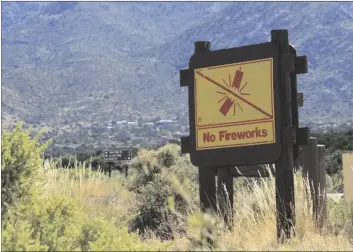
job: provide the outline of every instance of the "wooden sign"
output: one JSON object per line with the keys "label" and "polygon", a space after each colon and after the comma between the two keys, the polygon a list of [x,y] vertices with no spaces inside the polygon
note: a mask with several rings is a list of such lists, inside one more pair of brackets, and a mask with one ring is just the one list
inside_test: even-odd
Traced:
{"label": "wooden sign", "polygon": [[[117,162],[128,161],[132,159],[132,149],[130,148],[117,148],[119,149],[111,150],[105,150],[103,153],[104,157],[104,161],[109,163],[109,177],[111,177],[112,169],[112,162]],[[126,175],[127,177],[127,174],[128,166],[125,166]]]}
{"label": "wooden sign", "polygon": [[112,150],[105,150],[104,153],[104,160],[107,162],[122,161],[126,161],[131,160],[132,155],[132,151],[131,149],[123,148],[118,148],[120,149]]}
{"label": "wooden sign", "polygon": [[[293,171],[293,157],[297,160],[299,152],[299,145],[307,144],[308,128],[299,128],[298,105],[302,105],[301,97],[297,97],[296,74],[307,73],[307,61],[305,56],[297,57],[295,48],[289,45],[287,30],[271,30],[271,42],[219,50],[211,51],[209,41],[200,41],[195,43],[195,51],[189,62],[189,69],[180,70],[180,86],[188,87],[190,136],[180,138],[182,153],[190,153],[191,162],[199,168],[200,200],[202,210],[218,208],[216,195],[218,191],[218,199],[226,199],[225,195],[229,194],[230,206],[233,207],[233,186],[234,166],[242,166],[246,167],[262,164],[275,164],[276,188],[277,230],[278,239],[282,241],[291,236],[295,222],[294,182]],[[225,216],[226,223],[230,224],[232,216]],[[219,212],[225,212],[226,206],[222,205]],[[217,174],[217,185],[214,179]]]}

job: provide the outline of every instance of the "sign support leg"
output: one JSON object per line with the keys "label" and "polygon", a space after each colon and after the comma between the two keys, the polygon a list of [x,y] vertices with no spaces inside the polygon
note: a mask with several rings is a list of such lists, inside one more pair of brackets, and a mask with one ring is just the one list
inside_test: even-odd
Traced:
{"label": "sign support leg", "polygon": [[276,175],[276,198],[277,220],[277,237],[281,243],[286,238],[290,238],[294,231],[293,229],[295,224],[294,192],[293,173],[291,162],[292,156],[291,158],[292,151],[286,151],[280,159],[275,163]]}
{"label": "sign support leg", "polygon": [[[291,91],[291,116],[292,124],[297,130],[299,127],[299,119],[298,110],[297,91],[297,75],[295,72],[291,72],[293,73],[290,73]],[[292,148],[293,152],[293,161],[296,163],[299,156],[299,144],[295,143]],[[296,57],[296,50],[291,46],[289,46],[289,52],[295,55]],[[297,166],[293,168],[297,171]]]}
{"label": "sign support leg", "polygon": [[304,178],[309,180],[310,186],[310,192],[313,204],[313,210],[312,208],[314,220],[317,221],[318,213],[318,197],[319,179],[318,156],[317,139],[314,137],[310,137],[308,141],[308,145],[304,148],[305,151],[303,172],[304,174]]}
{"label": "sign support leg", "polygon": [[[215,213],[217,209],[216,192],[216,183],[215,178],[216,172],[216,168],[212,167],[199,167],[199,181],[200,197],[200,201],[201,211],[205,213],[206,212]],[[208,246],[212,246],[213,245],[213,241],[210,237],[206,237],[206,239]],[[201,240],[203,240],[204,236],[203,232],[202,234],[201,232]],[[212,230],[206,230],[209,232]]]}
{"label": "sign support leg", "polygon": [[220,214],[224,219],[225,223],[229,229],[232,229],[233,225],[233,211],[234,201],[233,197],[234,193],[233,188],[233,175],[231,171],[231,167],[219,167],[217,170],[217,195],[218,203]]}
{"label": "sign support leg", "polygon": [[319,190],[319,211],[318,224],[318,228],[323,229],[327,221],[327,205],[326,184],[326,179],[325,158],[325,146],[323,145],[319,145],[317,146],[318,150],[318,165],[319,171],[318,169]]}
{"label": "sign support leg", "polygon": [[295,144],[295,135],[292,129],[292,112],[290,75],[284,67],[285,63],[283,57],[289,53],[288,30],[271,30],[271,42],[277,46],[279,51],[279,76],[280,88],[281,118],[280,116],[281,124],[281,137],[282,149],[283,151],[280,159],[275,162],[276,182],[276,198],[277,220],[277,237],[279,242],[283,242],[286,238],[290,238],[293,233],[294,236],[295,216],[294,185],[293,162],[293,144]]}

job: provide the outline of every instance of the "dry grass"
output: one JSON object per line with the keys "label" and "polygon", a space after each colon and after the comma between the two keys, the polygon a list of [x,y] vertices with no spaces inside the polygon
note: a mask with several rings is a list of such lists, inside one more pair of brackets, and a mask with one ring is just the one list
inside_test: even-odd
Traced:
{"label": "dry grass", "polygon": [[121,182],[119,183],[123,178],[119,176],[113,180],[109,179],[101,172],[92,171],[91,168],[85,168],[85,164],[76,164],[74,169],[69,169],[63,168],[57,169],[53,168],[51,163],[47,162],[44,167],[43,172],[43,177],[45,177],[45,193],[42,197],[52,197],[56,195],[63,195],[76,201],[81,211],[89,217],[101,217],[107,220],[112,218],[116,218],[118,222],[126,224],[136,203],[134,194],[125,189]]}
{"label": "dry grass", "polygon": [[[341,250],[348,251],[353,250],[353,246],[349,242],[349,237],[347,233],[336,235],[326,229],[320,231],[315,228],[315,224],[312,218],[312,203],[310,198],[305,193],[304,187],[308,188],[307,182],[302,180],[301,174],[296,174],[295,179],[295,185],[296,191],[295,195],[296,207],[296,237],[292,239],[286,244],[278,244],[276,238],[276,215],[275,211],[276,207],[275,194],[275,180],[273,176],[267,179],[261,179],[261,184],[249,181],[253,186],[250,192],[245,189],[238,191],[235,197],[235,208],[236,210],[234,227],[232,231],[223,233],[220,239],[228,250],[297,250],[308,251],[314,250],[318,251],[327,250]],[[328,220],[332,222],[336,220]]]}
{"label": "dry grass", "polygon": [[[278,244],[276,239],[275,186],[275,181],[273,177],[255,181],[250,179],[247,186],[235,184],[235,221],[232,231],[224,231],[222,220],[217,217],[199,213],[196,206],[198,199],[192,195],[187,195],[184,186],[166,172],[167,177],[173,185],[174,190],[179,191],[186,197],[190,205],[188,220],[185,224],[187,229],[187,235],[183,235],[172,241],[162,242],[152,234],[140,240],[152,250],[197,250],[195,240],[199,240],[201,231],[209,229],[213,230],[213,234],[218,233],[214,236],[217,246],[217,250],[299,250],[307,251],[312,250],[334,250],[353,251],[353,240],[349,233],[353,224],[346,221],[341,229],[342,225],[334,225],[341,221],[334,218],[339,218],[334,209],[329,208],[329,222],[326,229],[319,231],[315,228],[310,209],[311,203],[304,190],[307,184],[303,182],[300,174],[295,175],[296,223],[296,237],[285,244]],[[107,220],[116,218],[115,226],[118,228],[127,225],[127,221],[136,213],[136,196],[124,186],[124,177],[116,173],[111,180],[101,173],[82,168],[78,164],[75,169],[54,169],[50,163],[46,163],[42,172],[45,179],[45,193],[41,196],[47,198],[57,195],[64,195],[75,200],[82,211],[87,217],[94,216],[99,216]],[[346,208],[339,210],[348,213]],[[146,157],[142,154],[141,158]]]}

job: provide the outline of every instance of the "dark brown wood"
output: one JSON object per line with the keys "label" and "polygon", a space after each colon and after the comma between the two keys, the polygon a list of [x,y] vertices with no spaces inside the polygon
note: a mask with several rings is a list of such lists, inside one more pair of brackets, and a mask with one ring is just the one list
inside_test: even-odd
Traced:
{"label": "dark brown wood", "polygon": [[194,71],[192,71],[188,69],[182,69],[184,70],[180,70],[180,85],[181,87],[185,87],[193,84],[194,78]]}
{"label": "dark brown wood", "polygon": [[[282,138],[282,154],[279,160],[275,161],[276,181],[276,198],[277,220],[277,237],[280,242],[284,242],[286,238],[290,238],[293,233],[294,235],[295,217],[294,187],[293,160],[293,145],[286,139]],[[290,75],[283,67],[280,62],[279,67],[280,104],[280,118],[279,118],[282,131],[282,134],[288,130],[285,129],[292,126],[292,113]],[[288,32],[287,30],[271,30],[271,42],[278,47],[279,53],[281,55],[285,55],[289,53]]]}
{"label": "dark brown wood", "polygon": [[295,62],[295,73],[298,74],[308,73],[308,69],[307,58],[306,56],[298,56],[300,57],[296,57]]}
{"label": "dark brown wood", "polygon": [[308,141],[308,145],[303,147],[304,153],[304,158],[303,173],[304,179],[308,181],[310,184],[310,193],[313,204],[313,210],[312,208],[314,220],[317,220],[318,206],[318,186],[319,188],[318,178],[319,174],[318,173],[318,156],[317,139],[314,137],[310,137]]}
{"label": "dark brown wood", "polygon": [[[296,72],[291,72],[290,75],[291,96],[291,114],[292,124],[297,130],[299,127],[299,119],[298,110],[297,81],[297,76]],[[296,162],[299,156],[299,145],[300,144],[296,143],[293,146],[293,158],[294,162]],[[289,46],[289,51],[293,56],[295,58],[297,54],[295,49],[293,46]]]}
{"label": "dark brown wood", "polygon": [[[207,168],[203,167],[199,167],[199,180],[200,202],[200,208],[202,212],[207,212],[213,214],[215,214],[217,210],[217,206],[216,183],[216,172],[217,172],[216,168],[209,167]],[[205,237],[201,232],[201,238],[202,240],[206,240],[208,246],[211,247],[213,246],[214,242],[210,237]],[[208,232],[212,233],[212,230],[208,230]]]}
{"label": "dark brown wood", "polygon": [[[200,208],[202,212],[207,212],[215,214],[217,210],[217,204],[216,183],[216,179],[215,181],[217,171],[217,167],[206,167],[198,165],[199,175],[200,204]],[[210,51],[210,47],[211,45],[209,41],[198,41],[194,43],[195,48],[193,57],[198,55],[202,55]],[[213,246],[214,242],[210,237],[204,237],[201,232],[201,239],[206,241],[208,246],[211,247]],[[190,141],[190,137],[184,139],[184,149],[189,149],[190,151],[191,146]],[[194,86],[193,85],[189,85],[189,89]],[[190,124],[190,127],[194,126],[196,124]],[[208,230],[209,234],[213,230]],[[186,140],[189,142],[185,144]],[[189,93],[189,99],[190,97],[190,91]]]}
{"label": "dark brown wood", "polygon": [[214,211],[214,213],[217,209],[216,196],[216,181],[215,177],[216,173],[216,168],[209,168],[199,167],[199,178],[200,198],[201,210],[206,212],[208,208],[209,211]]}
{"label": "dark brown wood", "polygon": [[297,97],[298,103],[297,101],[298,107],[303,107],[304,103],[304,94],[302,93],[297,93]]}
{"label": "dark brown wood", "polygon": [[[269,173],[267,169],[264,165],[253,165],[251,166],[244,166],[230,167],[230,170],[233,175],[233,177],[269,177],[270,174]],[[275,175],[275,171],[272,169],[271,168],[271,172],[274,176]]]}
{"label": "dark brown wood", "polygon": [[200,53],[209,52],[211,47],[211,43],[208,41],[198,41],[194,43],[194,49],[195,47],[194,53],[196,54]]}
{"label": "dark brown wood", "polygon": [[298,128],[297,131],[297,135],[296,135],[297,137],[296,142],[299,146],[303,145],[307,145],[309,137],[310,137],[310,128],[306,127],[302,127],[304,128]]}
{"label": "dark brown wood", "polygon": [[295,50],[291,45],[290,47],[289,54],[284,54],[283,58],[283,62],[282,67],[283,65],[283,70],[287,72],[294,72],[295,68],[295,60],[296,54],[292,52],[291,53],[291,49],[294,49],[295,52]]}
{"label": "dark brown wood", "polygon": [[188,136],[184,137],[181,137],[181,153],[190,153],[190,137]]}
{"label": "dark brown wood", "polygon": [[327,221],[327,200],[326,183],[325,154],[325,146],[323,145],[317,145],[318,157],[318,164],[319,196],[319,205],[318,203],[319,208],[318,213],[319,211],[318,218],[318,228],[323,229]]}
{"label": "dark brown wood", "polygon": [[225,222],[229,229],[232,229],[233,225],[234,207],[234,202],[233,195],[234,197],[233,184],[233,175],[231,171],[231,167],[219,167],[217,170],[217,200],[221,217],[223,217]]}

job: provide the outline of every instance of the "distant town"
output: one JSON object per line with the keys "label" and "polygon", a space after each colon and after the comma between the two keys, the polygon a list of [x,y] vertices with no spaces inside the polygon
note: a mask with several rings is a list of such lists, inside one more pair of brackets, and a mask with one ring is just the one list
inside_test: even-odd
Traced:
{"label": "distant town", "polygon": [[[140,119],[132,120],[114,120],[114,118],[109,118],[109,120],[91,125],[83,122],[78,122],[73,125],[68,125],[64,132],[60,130],[60,135],[56,129],[51,130],[44,135],[46,140],[53,137],[54,141],[50,149],[68,153],[109,148],[125,147],[148,148],[161,146],[169,142],[180,142],[180,137],[189,135],[189,127],[186,113],[183,117],[160,118],[153,120],[144,120]],[[336,131],[344,131],[352,127],[353,123],[352,120],[344,123],[336,123],[338,122],[327,123],[317,122],[303,123],[301,127],[307,126],[317,133],[324,133],[333,129]]]}
{"label": "distant town", "polygon": [[53,138],[55,139],[52,147],[54,149],[63,149],[67,152],[79,152],[80,150],[109,148],[130,146],[140,148],[161,146],[169,142],[178,142],[182,136],[185,136],[189,134],[189,126],[186,118],[172,117],[172,118],[153,120],[150,121],[141,119],[132,121],[124,120],[115,120],[111,117],[108,121],[98,123],[91,125],[87,123],[83,123],[79,122],[74,125],[69,126],[60,134],[56,134],[55,129],[45,134],[45,139]]}

